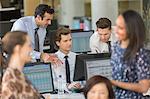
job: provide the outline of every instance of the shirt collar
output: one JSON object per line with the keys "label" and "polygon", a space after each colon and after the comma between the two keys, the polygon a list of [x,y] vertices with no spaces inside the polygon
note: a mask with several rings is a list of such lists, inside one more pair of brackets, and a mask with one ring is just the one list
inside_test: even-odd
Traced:
{"label": "shirt collar", "polygon": [[39,28],[38,27],[35,21],[35,17],[33,15],[32,20],[33,29]]}
{"label": "shirt collar", "polygon": [[[63,51],[58,50],[58,54],[61,56],[59,57],[63,59],[63,58],[67,55],[62,52]],[[71,52],[69,52],[67,56],[68,56],[69,59],[70,57]]]}

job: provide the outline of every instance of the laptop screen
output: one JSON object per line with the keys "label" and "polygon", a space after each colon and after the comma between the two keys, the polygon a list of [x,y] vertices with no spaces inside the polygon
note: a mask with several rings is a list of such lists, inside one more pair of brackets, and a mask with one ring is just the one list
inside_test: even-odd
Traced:
{"label": "laptop screen", "polygon": [[52,75],[51,64],[49,63],[29,63],[31,64],[26,64],[24,68],[24,71],[23,71],[26,77],[30,80],[32,84],[40,93],[44,93],[53,92],[54,90],[53,79]]}

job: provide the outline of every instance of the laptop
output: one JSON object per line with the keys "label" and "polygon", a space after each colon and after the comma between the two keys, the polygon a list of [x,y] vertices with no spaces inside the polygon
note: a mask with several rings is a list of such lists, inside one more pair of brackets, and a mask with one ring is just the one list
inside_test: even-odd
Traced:
{"label": "laptop", "polygon": [[37,63],[30,63],[26,64],[23,71],[28,80],[30,80],[30,81],[34,87],[38,90],[40,94],[49,93],[54,93],[54,89],[53,78],[52,72],[51,65],[50,63],[44,63],[41,62]]}

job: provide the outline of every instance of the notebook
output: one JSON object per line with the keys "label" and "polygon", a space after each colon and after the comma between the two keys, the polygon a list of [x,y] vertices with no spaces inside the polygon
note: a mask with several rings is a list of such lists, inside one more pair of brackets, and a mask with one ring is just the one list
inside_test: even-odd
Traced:
{"label": "notebook", "polygon": [[34,87],[38,90],[40,94],[47,93],[52,93],[54,92],[54,88],[53,79],[51,65],[50,63],[28,63],[30,64],[26,64],[23,71],[28,80],[31,82]]}

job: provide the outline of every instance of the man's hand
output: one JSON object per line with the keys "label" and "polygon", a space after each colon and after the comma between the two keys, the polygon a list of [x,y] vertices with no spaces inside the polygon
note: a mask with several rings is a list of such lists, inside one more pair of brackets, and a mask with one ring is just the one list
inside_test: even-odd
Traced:
{"label": "man's hand", "polygon": [[62,61],[57,57],[58,56],[54,54],[42,53],[41,55],[41,59],[46,63],[47,62],[51,62],[53,64],[58,65],[62,64]]}
{"label": "man's hand", "polygon": [[49,57],[49,54],[47,53],[41,53],[40,58],[42,61],[47,62],[49,61],[47,61]]}
{"label": "man's hand", "polygon": [[78,82],[74,82],[68,85],[68,89],[73,89],[71,88],[76,89],[81,89],[81,84]]}

